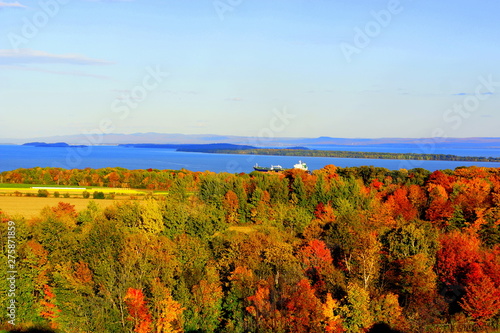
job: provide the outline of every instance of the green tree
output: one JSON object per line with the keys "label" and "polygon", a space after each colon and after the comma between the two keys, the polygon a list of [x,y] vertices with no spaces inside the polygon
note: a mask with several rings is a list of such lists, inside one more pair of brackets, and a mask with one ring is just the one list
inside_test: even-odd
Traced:
{"label": "green tree", "polygon": [[382,242],[388,252],[389,258],[391,260],[398,260],[410,257],[419,253],[423,253],[429,258],[434,258],[439,247],[437,230],[430,223],[422,221],[415,221],[394,229],[389,230],[382,238]]}
{"label": "green tree", "polygon": [[251,296],[254,288],[254,276],[253,271],[243,266],[237,266],[228,278],[230,286],[228,291],[223,300],[223,308],[225,321],[224,326],[224,331],[238,333],[248,332],[249,328],[246,318],[247,313],[245,309],[246,299]]}
{"label": "green tree", "polygon": [[168,195],[163,203],[163,207],[162,212],[164,224],[164,234],[173,239],[177,236],[182,234],[186,232],[186,227],[189,220],[190,212],[189,207],[186,202],[177,196],[172,196]]}
{"label": "green tree", "polygon": [[300,175],[301,174],[295,174],[293,178],[293,181],[291,186],[290,201],[293,203],[298,205],[302,207],[308,207],[309,202],[308,201],[306,190],[304,183]]}
{"label": "green tree", "polygon": [[199,284],[195,285],[192,290],[193,298],[193,302],[194,322],[196,323],[196,327],[203,332],[214,332],[220,326],[222,319],[222,302],[223,294],[219,276],[215,267],[209,266],[207,269],[206,277],[199,282]]}

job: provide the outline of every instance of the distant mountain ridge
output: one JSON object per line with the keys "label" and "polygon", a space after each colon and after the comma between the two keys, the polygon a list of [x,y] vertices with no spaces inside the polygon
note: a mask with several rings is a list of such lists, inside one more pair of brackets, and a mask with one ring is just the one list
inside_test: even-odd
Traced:
{"label": "distant mountain ridge", "polygon": [[88,147],[85,145],[70,145],[64,142],[49,143],[41,142],[28,142],[30,143],[26,143],[22,144],[25,146],[44,147],[57,147],[61,148],[68,147]]}
{"label": "distant mountain ridge", "polygon": [[224,143],[210,143],[208,144],[120,144],[119,146],[123,147],[142,148],[153,148],[170,149],[174,149],[178,151],[191,152],[214,152],[218,150],[245,150],[254,149],[257,147],[245,145],[240,145]]}
{"label": "distant mountain ridge", "polygon": [[399,147],[422,147],[437,146],[445,148],[482,148],[487,149],[500,148],[500,137],[451,138],[368,138],[339,138],[323,136],[315,138],[300,138],[284,137],[268,138],[222,135],[200,134],[194,135],[170,133],[136,133],[132,134],[101,134],[83,135],[85,134],[19,139],[0,139],[0,143],[7,144],[23,144],[27,142],[62,142],[72,145],[108,145],[131,144],[213,144],[222,143],[264,147],[316,146],[366,146],[395,145]]}

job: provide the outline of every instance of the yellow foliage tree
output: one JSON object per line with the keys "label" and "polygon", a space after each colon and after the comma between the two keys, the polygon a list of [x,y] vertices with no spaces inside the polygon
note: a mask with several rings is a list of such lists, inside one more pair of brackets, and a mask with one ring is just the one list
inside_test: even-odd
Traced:
{"label": "yellow foliage tree", "polygon": [[326,319],[326,325],[325,332],[330,333],[339,333],[345,331],[342,325],[342,319],[340,315],[336,314],[340,308],[339,301],[332,297],[331,293],[328,293],[326,297],[325,303],[323,305],[323,314]]}
{"label": "yellow foliage tree", "polygon": [[143,202],[141,212],[141,225],[140,223],[141,228],[150,233],[157,234],[163,230],[164,226],[163,221],[163,217],[160,205],[158,201],[154,199],[148,199]]}

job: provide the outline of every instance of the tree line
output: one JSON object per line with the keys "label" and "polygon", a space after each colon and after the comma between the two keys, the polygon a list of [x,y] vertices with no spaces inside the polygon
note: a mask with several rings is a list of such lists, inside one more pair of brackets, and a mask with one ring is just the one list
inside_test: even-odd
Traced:
{"label": "tree line", "polygon": [[[143,189],[158,190],[168,190],[173,186],[181,186],[188,189],[188,191],[195,190],[198,182],[204,172],[192,172],[184,169],[178,170],[139,169],[135,170],[130,170],[120,167],[96,169],[89,168],[81,169],[68,169],[48,167],[37,167],[28,169],[22,168],[10,171],[0,172],[0,183],[77,186],[88,186]],[[406,181],[408,174],[417,178],[421,181],[431,173],[427,170],[420,168],[402,171],[370,166],[335,168],[339,174],[365,178],[370,177],[377,177],[382,178],[388,176],[398,181]]]}
{"label": "tree line", "polygon": [[[374,159],[419,160],[459,161],[478,162],[500,162],[500,158],[494,157],[483,157],[461,156],[446,154],[433,154],[409,153],[368,152],[346,151],[319,150],[305,149],[276,149],[267,148],[263,149],[243,149],[239,150],[231,149],[221,149],[199,150],[201,152],[224,154],[237,154],[260,155],[290,156],[311,157],[355,158]],[[198,151],[198,150],[189,150],[192,151]]]}
{"label": "tree line", "polygon": [[[16,291],[18,327],[44,327],[59,332],[362,332],[384,328],[386,332],[435,332],[444,327],[471,327],[480,331],[500,326],[500,169],[471,167],[429,172],[422,169],[392,171],[375,167],[339,168],[331,165],[310,174],[298,169],[276,174],[258,173],[242,174],[178,171],[107,169],[64,170],[53,168],[24,169],[3,173],[4,180],[91,181],[112,183],[108,175],[115,172],[120,183],[127,177],[147,187],[147,179],[168,190],[168,195],[149,196],[143,200],[119,201],[104,209],[92,201],[85,210],[78,212],[62,199],[57,206],[45,208],[38,217],[29,219],[0,213],[0,233],[7,236],[8,221],[15,221],[18,253]],[[6,270],[0,270],[1,290],[7,290]],[[6,304],[7,294],[0,293],[0,303]],[[6,311],[1,311],[2,322],[7,323]],[[2,263],[7,260],[6,251],[2,251]]]}

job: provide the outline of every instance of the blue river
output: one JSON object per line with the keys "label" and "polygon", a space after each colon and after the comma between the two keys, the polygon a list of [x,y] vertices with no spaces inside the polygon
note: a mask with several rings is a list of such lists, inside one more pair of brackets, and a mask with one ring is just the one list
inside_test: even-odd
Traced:
{"label": "blue river", "polygon": [[[38,147],[15,145],[0,145],[0,171],[7,171],[22,168],[45,167],[60,167],[68,169],[119,167],[130,169],[185,169],[193,171],[205,171],[237,173],[243,172],[247,173],[252,171],[255,164],[262,166],[280,165],[285,168],[290,168],[300,160],[306,163],[310,170],[320,169],[326,165],[331,164],[342,167],[361,166],[370,166],[383,167],[391,170],[415,168],[419,167],[433,171],[440,169],[454,169],[460,166],[469,166],[473,165],[500,168],[500,163],[494,162],[482,162],[425,161],[340,158],[275,156],[237,155],[215,154],[180,152],[168,149],[147,148],[133,148],[114,146],[65,147]],[[500,149],[435,149],[432,153],[466,156],[500,157]],[[310,148],[319,149],[390,152],[420,152],[403,148],[386,146],[355,147],[325,146]]]}

